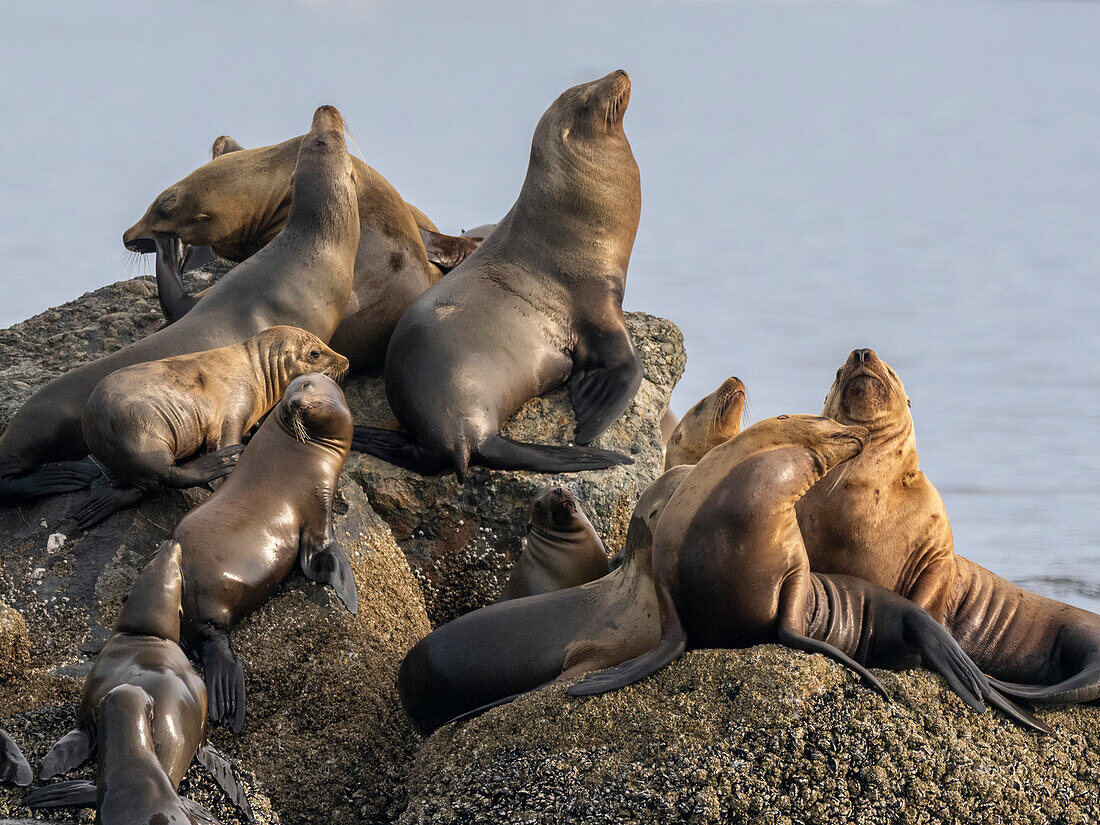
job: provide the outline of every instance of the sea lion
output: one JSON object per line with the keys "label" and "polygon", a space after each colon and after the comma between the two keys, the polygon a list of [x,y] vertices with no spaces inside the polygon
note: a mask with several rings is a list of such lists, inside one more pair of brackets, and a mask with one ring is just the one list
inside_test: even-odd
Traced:
{"label": "sea lion", "polygon": [[462,482],[471,463],[497,469],[560,472],[602,468],[632,460],[617,453],[590,448],[528,444],[505,439],[499,425],[529,399],[569,381],[577,419],[575,442],[586,445],[600,434],[627,408],[641,382],[642,365],[629,336],[621,308],[627,268],[639,220],[640,188],[638,168],[621,124],[632,90],[628,74],[620,69],[601,79],[568,89],[550,106],[535,129],[527,176],[515,205],[469,259],[415,300],[396,326],[386,358],[385,383],[390,407],[409,434],[371,427],[357,427],[353,447],[424,475],[453,470]]}
{"label": "sea lion", "polygon": [[90,397],[83,413],[83,434],[93,457],[108,470],[113,485],[96,492],[77,514],[77,525],[85,529],[121,509],[140,502],[154,489],[199,486],[227,475],[236,463],[245,434],[277,403],[292,380],[308,372],[322,372],[338,381],[348,370],[348,360],[330,349],[315,335],[293,327],[275,326],[237,344],[204,352],[154,361],[123,368],[103,378]]}
{"label": "sea lion", "polygon": [[[802,651],[822,653],[855,672],[865,683],[886,697],[885,689],[864,665],[896,667],[922,662],[941,673],[955,692],[973,709],[984,713],[986,699],[1025,725],[1041,730],[1047,728],[1000,695],[941,625],[924,610],[888,590],[854,578],[812,574],[795,513],[795,504],[826,472],[859,454],[868,431],[815,416],[783,416],[762,421],[709,453],[687,474],[663,511],[653,538],[653,575],[657,586],[666,588],[676,608],[668,614],[662,637],[685,638],[689,648],[739,648],[775,641]],[[647,669],[632,661],[586,678],[570,691],[575,695],[605,692],[641,678],[667,661],[653,656]]]}
{"label": "sea lion", "polygon": [[898,375],[870,349],[856,349],[840,368],[826,399],[824,414],[844,423],[857,423],[869,429],[868,445],[857,459],[818,485],[798,504],[798,515],[813,569],[860,576],[909,598],[940,619],[966,652],[1002,692],[1035,703],[1089,702],[1100,698],[1100,616],[1024,590],[954,552],[952,533],[943,500],[919,467],[908,397]]}
{"label": "sea lion", "polygon": [[661,417],[660,424],[662,440],[662,445],[667,448],[668,443],[680,421],[679,417],[667,406],[663,412]]}
{"label": "sea lion", "polygon": [[7,783],[19,786],[28,786],[33,779],[33,771],[19,747],[4,730],[0,728],[0,783]]}
{"label": "sea lion", "polygon": [[556,591],[583,584],[606,575],[609,571],[606,550],[580,503],[567,488],[560,485],[549,485],[540,490],[531,503],[523,553],[513,568],[509,579],[503,590],[501,601]]}
{"label": "sea lion", "polygon": [[679,467],[655,481],[638,500],[628,528],[626,561],[618,570],[586,584],[539,595],[500,602],[466,614],[436,629],[411,649],[399,669],[398,688],[402,706],[418,730],[426,736],[446,723],[470,717],[555,681],[570,680],[583,673],[616,664],[649,650],[672,659],[679,655],[674,637],[661,638],[662,615],[672,607],[666,593],[659,593],[652,582],[650,550],[653,526],[659,521],[664,505],[685,473]]}
{"label": "sea lion", "polygon": [[[316,111],[308,139],[302,141],[293,181],[294,201],[284,229],[273,242],[218,281],[195,309],[178,322],[91,363],[65,373],[42,388],[15,414],[0,438],[0,501],[10,502],[84,487],[99,471],[75,462],[88,454],[81,423],[85,403],[101,379],[125,366],[232,345],[275,325],[297,326],[328,342],[343,315],[350,297],[359,231],[353,170],[344,141],[342,118],[336,108],[325,105]],[[42,467],[48,462],[70,462],[62,465]]]}
{"label": "sea lion", "polygon": [[664,466],[666,470],[678,465],[694,465],[712,449],[737,435],[740,431],[746,395],[744,383],[736,377],[730,377],[716,390],[691,407],[676,426],[666,443],[665,462]]}
{"label": "sea lion", "polygon": [[[292,175],[303,136],[270,146],[248,150],[224,134],[215,140],[210,161],[157,196],[142,218],[123,234],[124,245],[133,252],[156,252],[158,293],[166,318],[173,323],[194,308],[206,292],[188,296],[180,279],[192,247],[208,246],[223,259],[239,263],[265,246],[282,230],[292,204]],[[331,346],[349,359],[356,370],[382,364],[389,335],[406,307],[419,295],[477,246],[476,239],[445,236],[418,210],[410,206],[378,172],[352,156],[360,224],[353,289],[342,320],[332,336]],[[170,242],[158,248],[155,240],[163,238]]]}
{"label": "sea lion", "polygon": [[90,757],[93,746],[98,746],[96,781],[69,781],[37,788],[22,801],[28,808],[97,807],[99,821],[109,825],[127,825],[134,822],[217,822],[205,808],[176,794],[180,781],[194,757],[201,762],[251,821],[253,814],[228,762],[206,741],[206,689],[179,646],[181,597],[184,586],[180,544],[167,540],[143,569],[121,611],[112,634],[86,678],[74,730],[60,738],[43,760],[39,777],[44,781],[75,769]]}
{"label": "sea lion", "polygon": [[331,585],[351,614],[357,611],[357,595],[352,570],[332,531],[332,504],[341,470],[349,453],[352,428],[351,415],[338,384],[322,374],[308,374],[295,379],[241,454],[237,467],[214,494],[182,518],[172,535],[183,547],[183,566],[185,578],[183,640],[190,653],[202,662],[209,698],[209,718],[240,732],[245,716],[245,687],[243,667],[231,648],[228,635],[230,628],[265,602],[291,571],[297,560],[306,578]]}

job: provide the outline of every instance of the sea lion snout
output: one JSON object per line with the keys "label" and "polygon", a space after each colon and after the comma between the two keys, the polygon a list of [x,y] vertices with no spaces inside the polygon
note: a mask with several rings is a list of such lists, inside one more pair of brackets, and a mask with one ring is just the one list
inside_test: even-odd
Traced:
{"label": "sea lion snout", "polygon": [[315,133],[320,133],[326,131],[334,131],[342,134],[345,128],[341,113],[335,106],[329,105],[322,105],[316,109],[313,119],[311,131]]}

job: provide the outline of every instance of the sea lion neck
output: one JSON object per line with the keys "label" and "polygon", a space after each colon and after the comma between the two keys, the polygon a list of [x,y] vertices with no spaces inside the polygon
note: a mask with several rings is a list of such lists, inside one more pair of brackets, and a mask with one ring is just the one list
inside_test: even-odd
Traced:
{"label": "sea lion neck", "polygon": [[180,615],[183,584],[182,566],[182,549],[178,542],[165,541],[141,572],[120,612],[114,632],[152,636],[178,643],[180,636]]}

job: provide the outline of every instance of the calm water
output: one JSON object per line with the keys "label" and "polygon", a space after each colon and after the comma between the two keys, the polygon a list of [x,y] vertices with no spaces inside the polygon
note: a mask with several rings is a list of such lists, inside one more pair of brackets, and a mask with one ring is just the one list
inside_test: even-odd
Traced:
{"label": "calm water", "polygon": [[627,306],[672,317],[686,334],[690,364],[673,402],[679,412],[734,373],[750,387],[750,417],[818,411],[835,369],[853,347],[872,346],[900,372],[912,397],[923,467],[946,498],[959,551],[1030,587],[1100,609],[1100,337],[1095,329],[1100,303],[1100,3],[1072,2],[589,2],[538,7],[525,3],[349,3],[6,3],[0,57],[0,248],[0,326],[136,271],[119,238],[159,191],[203,161],[213,137],[226,132],[251,147],[305,132],[317,104],[339,105],[365,158],[447,232],[497,219],[509,208],[522,182],[533,124],[562,88],[624,66],[635,87],[626,124],[643,175],[643,215],[630,273]]}

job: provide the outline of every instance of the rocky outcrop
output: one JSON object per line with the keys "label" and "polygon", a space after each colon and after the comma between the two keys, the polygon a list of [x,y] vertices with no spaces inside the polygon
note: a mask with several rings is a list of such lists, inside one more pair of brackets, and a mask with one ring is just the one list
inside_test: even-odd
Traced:
{"label": "rocky outcrop", "polygon": [[410,777],[403,825],[516,822],[652,823],[1037,822],[1082,823],[1100,820],[1100,719],[1094,707],[1072,707],[1038,714],[1059,733],[1046,737],[1021,729],[994,710],[977,716],[950,691],[942,679],[925,671],[877,672],[894,699],[889,704],[862,686],[846,671],[826,659],[770,645],[737,651],[696,651],[634,686],[604,696],[575,699],[557,685],[526,696],[471,721],[441,729],[424,743]]}

